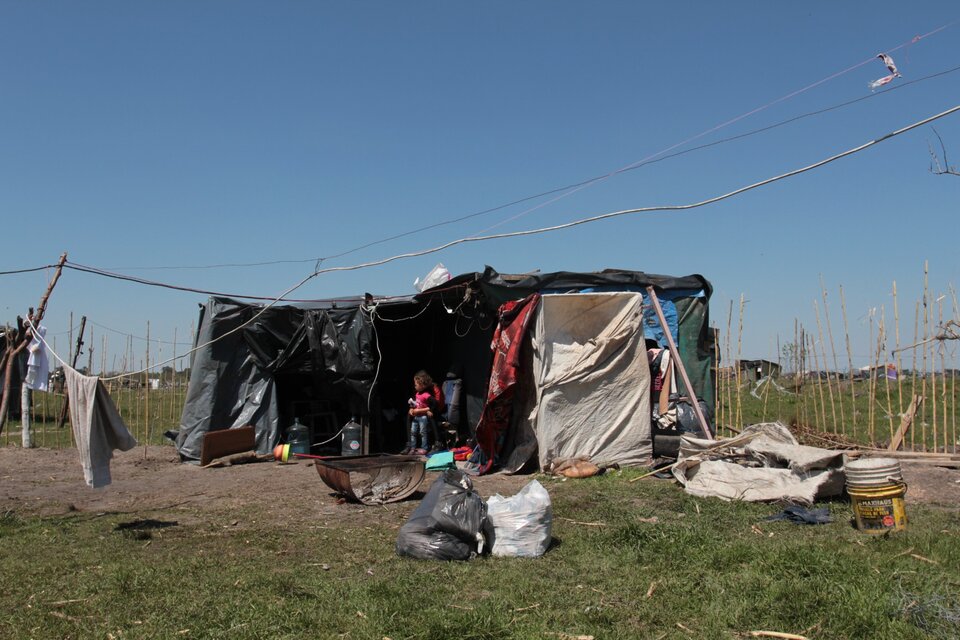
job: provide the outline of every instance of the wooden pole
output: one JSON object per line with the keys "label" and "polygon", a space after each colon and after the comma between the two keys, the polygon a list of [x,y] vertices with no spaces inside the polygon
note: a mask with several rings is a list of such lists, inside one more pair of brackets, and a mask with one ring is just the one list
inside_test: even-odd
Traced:
{"label": "wooden pole", "polygon": [[[889,437],[892,439],[894,432],[894,427],[893,410],[890,387],[889,371],[887,365],[886,355],[884,355],[882,366],[883,366],[883,376],[886,399],[886,410],[888,418],[888,425]],[[886,344],[887,331],[885,321],[885,308],[881,306],[881,326],[884,337],[884,341],[883,345],[885,350]]]}
{"label": "wooden pole", "polygon": [[[948,435],[947,412],[947,401],[946,366],[945,355],[946,347],[944,343],[941,343],[940,350],[941,377],[942,417],[943,451],[948,452]],[[939,325],[943,327],[943,308],[942,297],[938,300],[939,310]]]}
{"label": "wooden pole", "polygon": [[738,364],[733,359],[731,350],[732,330],[732,319],[733,301],[731,298],[728,311],[728,322],[726,336],[725,335],[726,345],[727,359],[729,371],[726,388],[727,392],[727,397],[725,417],[730,426],[735,426],[739,428],[742,425],[734,425],[732,415],[734,405],[733,402],[732,388],[735,381],[735,374]]}
{"label": "wooden pole", "polygon": [[[783,366],[781,354],[781,350],[780,339],[779,334],[777,334],[777,362],[779,370],[782,374],[783,370]],[[782,420],[782,393],[778,393],[777,396],[777,416],[778,420]]]}
{"label": "wooden pole", "polygon": [[145,433],[143,454],[145,460],[147,456],[147,448],[151,430],[150,424],[151,420],[149,398],[150,400],[151,383],[149,371],[150,367],[150,322],[148,319],[147,323],[146,346],[146,365],[144,375],[145,379],[144,402]]}
{"label": "wooden pole", "polygon": [[[927,340],[930,336],[929,326],[930,318],[928,291],[928,261],[924,261],[924,285],[922,302],[923,306],[923,339]],[[925,345],[922,350],[923,375],[921,381],[921,395],[927,398],[927,379],[928,375],[927,362],[927,348]],[[922,442],[924,451],[928,450],[926,422],[924,416],[921,417],[922,433]],[[926,413],[924,406],[923,413]],[[935,406],[935,400],[932,404]]]}
{"label": "wooden pole", "polygon": [[[721,373],[720,342],[718,338],[714,343],[715,378],[717,382],[717,426],[718,430],[722,427],[723,423],[724,401],[724,391],[725,383],[724,378]],[[714,326],[715,336],[719,336],[719,329]]]}
{"label": "wooden pole", "polygon": [[680,373],[696,416],[706,439],[710,440],[714,439],[710,428],[702,412],[695,392],[689,379],[678,350],[673,340],[672,334],[661,307],[660,303],[653,286],[647,286],[647,292],[652,302],[663,330],[672,356],[677,369]]}
{"label": "wooden pole", "polygon": [[[82,316],[79,330],[77,338],[75,350],[72,357],[71,367],[75,369],[84,343],[83,338],[86,320],[86,316]],[[69,398],[66,385],[64,387],[64,398],[60,414],[57,425],[58,428],[63,428],[66,421],[69,408]]]}
{"label": "wooden pole", "polygon": [[[911,379],[911,396],[916,396],[917,378],[917,349],[911,349],[912,354]],[[914,343],[919,342],[919,329],[920,307],[920,301],[916,301],[915,307]],[[911,449],[915,449],[915,435],[917,430],[913,429],[910,433]]]}
{"label": "wooden pole", "polygon": [[823,367],[826,377],[830,403],[832,421],[833,433],[837,433],[837,416],[833,388],[825,346],[824,339],[823,328],[821,323],[819,310],[816,300],[813,304],[817,322],[818,332],[821,350]]}
{"label": "wooden pole", "polygon": [[901,416],[904,410],[903,403],[903,397],[901,379],[902,381],[902,361],[900,349],[901,344],[900,339],[899,314],[898,306],[896,281],[893,281],[892,289],[893,299],[893,305],[895,324],[895,345],[896,359],[895,364],[897,371],[898,412]]}
{"label": "wooden pole", "polygon": [[839,289],[845,338],[845,343],[848,360],[848,382],[850,386],[851,394],[851,429],[853,437],[855,440],[857,431],[856,424],[857,420],[856,397],[855,389],[854,372],[848,325],[848,319],[845,304],[845,299],[842,284]]}
{"label": "wooden pole", "polygon": [[840,413],[839,431],[843,431],[842,426],[845,422],[845,414],[842,389],[840,378],[840,371],[830,319],[827,297],[827,292],[821,273],[821,289],[823,302],[825,322],[827,327],[828,338],[830,343],[833,362],[833,372],[837,390],[837,396]]}
{"label": "wooden pole", "polygon": [[[15,348],[10,350],[5,365],[5,373],[2,397],[0,401],[0,431],[2,431],[6,421],[9,407],[9,398],[12,387],[12,368],[17,356],[26,348],[30,341],[31,336],[29,331],[22,330],[18,332]],[[34,326],[39,325],[43,318],[49,297],[60,276],[68,254],[64,252],[61,256],[55,268],[54,274],[46,289],[36,310],[30,319]]]}
{"label": "wooden pole", "polygon": [[740,299],[738,325],[737,357],[736,376],[736,413],[735,424],[737,428],[741,428],[743,424],[742,405],[741,393],[742,389],[741,368],[739,364],[742,358],[742,346],[743,324],[744,310],[745,302],[744,295],[741,293]]}

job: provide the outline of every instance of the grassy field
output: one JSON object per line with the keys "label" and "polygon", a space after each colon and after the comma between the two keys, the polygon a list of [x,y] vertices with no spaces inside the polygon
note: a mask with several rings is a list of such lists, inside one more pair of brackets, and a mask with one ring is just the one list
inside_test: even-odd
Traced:
{"label": "grassy field", "polygon": [[[542,559],[481,558],[465,563],[438,563],[398,558],[393,549],[401,519],[391,526],[371,527],[346,522],[290,527],[244,512],[192,519],[197,524],[180,524],[176,513],[99,514],[81,513],[47,519],[0,513],[0,638],[393,638],[736,638],[755,630],[790,632],[812,638],[956,638],[960,633],[960,516],[956,509],[910,506],[908,530],[884,537],[868,536],[850,527],[851,507],[842,501],[828,504],[835,522],[815,527],[764,521],[779,507],[692,498],[671,483],[650,479],[629,483],[635,471],[575,481],[541,478],[554,500],[554,545]],[[157,521],[151,530],[117,529],[120,524],[147,518]]]}

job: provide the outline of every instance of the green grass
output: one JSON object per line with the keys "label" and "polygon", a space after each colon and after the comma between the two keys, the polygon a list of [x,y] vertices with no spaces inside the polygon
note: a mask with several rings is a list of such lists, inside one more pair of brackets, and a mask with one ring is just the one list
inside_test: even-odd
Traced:
{"label": "green grass", "polygon": [[[174,526],[145,530],[117,530],[117,525],[139,519],[175,522],[184,513],[80,514],[44,519],[0,513],[0,637],[259,638],[556,638],[585,635],[601,638],[731,638],[756,629],[800,633],[812,638],[946,638],[960,636],[960,626],[935,612],[960,607],[960,513],[908,504],[908,530],[879,538],[861,533],[850,527],[851,507],[843,502],[829,503],[835,522],[820,527],[764,522],[778,507],[692,498],[670,483],[650,479],[629,483],[634,473],[563,482],[541,477],[554,502],[554,545],[542,559],[479,558],[465,563],[441,563],[398,558],[393,549],[401,516],[393,526],[369,527],[369,522],[328,528],[272,523],[255,513],[195,514]],[[917,616],[924,602],[940,605]]]}

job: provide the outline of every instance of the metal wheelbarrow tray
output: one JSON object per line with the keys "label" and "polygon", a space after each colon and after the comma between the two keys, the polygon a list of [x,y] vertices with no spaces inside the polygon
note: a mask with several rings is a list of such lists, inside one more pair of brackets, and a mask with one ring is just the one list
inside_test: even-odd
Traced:
{"label": "metal wheelbarrow tray", "polygon": [[316,460],[315,468],[325,484],[339,494],[364,504],[375,505],[399,501],[411,495],[421,483],[425,475],[425,463],[422,457],[407,455],[376,454],[372,455],[339,457]]}

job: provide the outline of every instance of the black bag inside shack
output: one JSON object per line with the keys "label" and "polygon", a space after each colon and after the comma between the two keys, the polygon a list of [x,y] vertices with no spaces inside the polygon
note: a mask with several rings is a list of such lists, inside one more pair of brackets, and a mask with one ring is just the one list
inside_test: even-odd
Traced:
{"label": "black bag inside shack", "polygon": [[483,551],[484,539],[482,532],[487,513],[486,503],[473,489],[472,481],[460,470],[450,469],[445,471],[435,480],[420,504],[400,530],[396,544],[397,555],[423,559],[448,560],[466,560]]}

